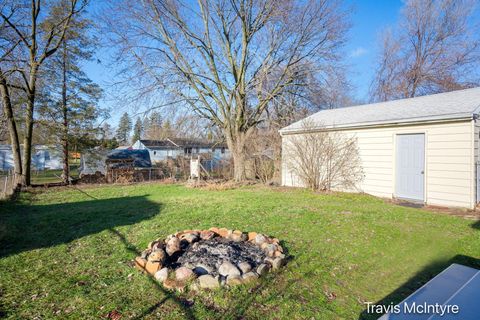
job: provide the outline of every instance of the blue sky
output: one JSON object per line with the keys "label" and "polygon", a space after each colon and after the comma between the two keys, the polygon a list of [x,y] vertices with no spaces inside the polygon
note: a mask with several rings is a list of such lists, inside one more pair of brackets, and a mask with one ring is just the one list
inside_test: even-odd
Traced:
{"label": "blue sky", "polygon": [[[345,49],[345,62],[349,67],[347,76],[354,87],[352,94],[357,100],[364,101],[368,101],[368,91],[375,66],[375,59],[378,53],[378,41],[381,31],[389,26],[393,26],[397,21],[402,5],[402,1],[398,0],[346,0],[346,5],[352,8],[351,17],[352,27],[348,35],[348,40]],[[108,67],[109,55],[107,49],[101,49],[95,58],[103,62],[99,64],[95,60],[86,64],[85,70],[91,79],[103,87],[106,92],[106,97],[101,103],[102,107],[107,107],[111,109],[111,118],[107,120],[111,125],[116,125],[122,113],[126,111],[133,115],[136,110],[131,112],[127,107],[118,102],[108,98],[109,94],[108,84],[112,82],[112,78],[115,74]],[[89,11],[95,11],[94,7]]]}
{"label": "blue sky", "polygon": [[399,16],[403,3],[399,0],[363,0],[359,1],[351,0],[346,3],[354,8],[351,14],[352,27],[349,33],[346,48],[346,57],[345,61],[349,66],[347,77],[351,82],[354,87],[353,96],[360,101],[368,101],[368,90],[374,73],[375,63],[378,53],[378,42],[380,34],[384,29],[395,25]]}

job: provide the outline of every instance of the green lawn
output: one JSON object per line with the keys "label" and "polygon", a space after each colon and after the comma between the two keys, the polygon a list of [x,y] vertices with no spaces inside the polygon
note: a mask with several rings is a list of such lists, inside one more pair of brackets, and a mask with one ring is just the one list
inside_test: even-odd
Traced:
{"label": "green lawn", "polygon": [[[40,185],[44,184],[62,182],[62,178],[61,177],[63,170],[61,169],[58,169],[54,170],[32,171],[31,180],[32,184],[40,184]],[[71,165],[70,168],[70,176],[74,178],[78,177],[78,165]]]}
{"label": "green lawn", "polygon": [[[340,194],[325,195],[303,190],[252,186],[234,190],[214,191],[190,189],[177,185],[141,184],[128,186],[87,187],[80,190],[69,188],[52,188],[43,192],[23,193],[16,203],[0,203],[0,318],[29,318],[90,319],[104,317],[112,311],[120,313],[123,319],[206,319],[357,319],[362,316],[365,301],[398,302],[453,261],[480,268],[480,223],[445,215],[387,204],[382,200],[366,195]],[[206,228],[215,226],[262,232],[281,239],[291,258],[286,267],[253,285],[196,294],[191,292],[173,293],[166,291],[153,280],[132,268],[131,260],[152,240],[183,229]]]}

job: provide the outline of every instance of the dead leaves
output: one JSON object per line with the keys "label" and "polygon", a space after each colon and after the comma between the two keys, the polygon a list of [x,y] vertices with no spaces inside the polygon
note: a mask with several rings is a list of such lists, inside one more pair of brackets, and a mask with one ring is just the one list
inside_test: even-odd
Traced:
{"label": "dead leaves", "polygon": [[327,298],[329,303],[336,299],[337,295],[337,294],[329,289],[327,285],[324,285],[323,288],[323,292]]}
{"label": "dead leaves", "polygon": [[122,318],[122,314],[116,310],[115,310],[110,311],[110,312],[103,316],[103,318],[113,320],[120,320]]}

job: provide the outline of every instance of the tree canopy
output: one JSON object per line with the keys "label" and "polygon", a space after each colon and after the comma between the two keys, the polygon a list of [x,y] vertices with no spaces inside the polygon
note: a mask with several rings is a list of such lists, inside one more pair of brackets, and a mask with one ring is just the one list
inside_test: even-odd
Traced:
{"label": "tree canopy", "polygon": [[397,28],[388,30],[383,34],[381,51],[376,72],[371,88],[371,99],[381,101],[402,98],[406,98],[461,89],[476,86],[480,83],[480,75],[478,71],[480,64],[480,32],[471,22],[475,2],[468,0],[410,0],[405,2]]}
{"label": "tree canopy", "polygon": [[270,103],[292,88],[306,85],[310,74],[319,79],[326,78],[327,74],[335,71],[334,65],[340,60],[339,51],[345,39],[345,34],[348,29],[347,15],[341,1],[331,0],[303,1],[248,0],[234,1],[164,1],[149,0],[140,2],[124,1],[120,6],[117,1],[112,2],[112,13],[108,26],[115,44],[121,47],[122,61],[130,62],[130,72],[134,70],[151,80],[146,88],[155,92],[160,90],[178,102],[184,104],[198,115],[212,122],[222,130],[233,156],[236,180],[243,180],[245,176],[245,144],[256,125],[260,123]]}

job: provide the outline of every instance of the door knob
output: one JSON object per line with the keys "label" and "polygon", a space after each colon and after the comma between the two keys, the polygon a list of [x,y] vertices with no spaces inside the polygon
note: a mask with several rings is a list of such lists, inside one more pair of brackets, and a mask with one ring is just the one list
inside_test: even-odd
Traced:
{"label": "door knob", "polygon": [[421,174],[424,174],[424,171],[422,169]]}

